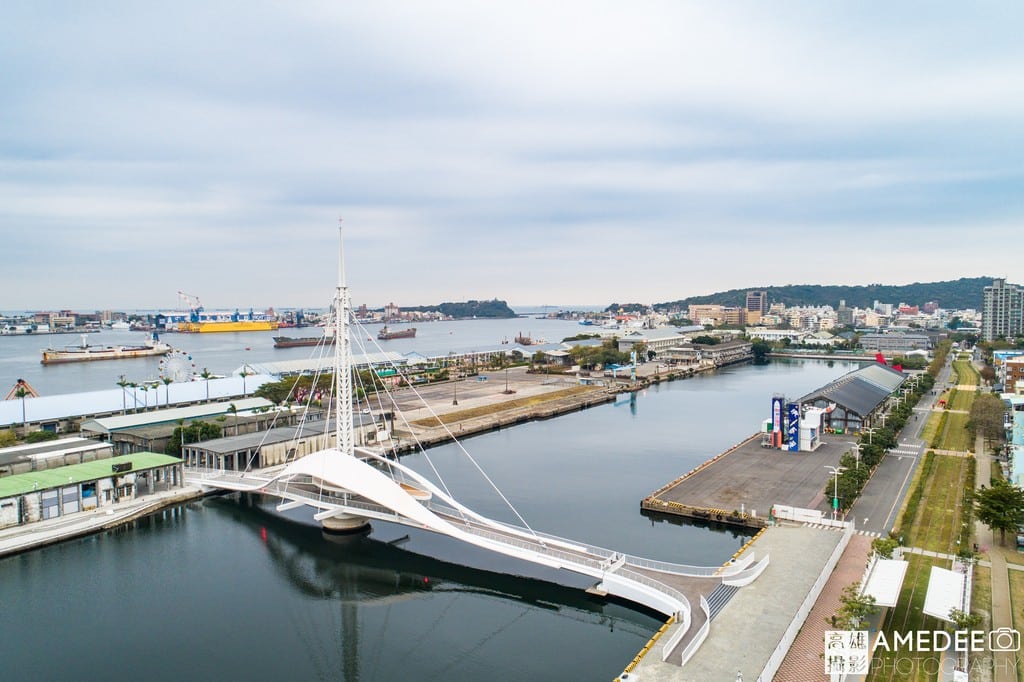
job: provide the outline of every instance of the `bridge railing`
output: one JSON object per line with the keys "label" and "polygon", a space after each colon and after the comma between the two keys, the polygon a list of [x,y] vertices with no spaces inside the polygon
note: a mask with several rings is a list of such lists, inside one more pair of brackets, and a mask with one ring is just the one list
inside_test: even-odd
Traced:
{"label": "bridge railing", "polygon": [[622,568],[615,572],[616,576],[624,577],[652,588],[662,593],[666,594],[684,604],[688,605],[690,600],[681,592],[661,582],[639,573],[626,568]]}
{"label": "bridge railing", "polygon": [[582,555],[556,549],[539,543],[515,536],[511,536],[472,525],[462,526],[462,529],[472,534],[489,539],[493,541],[531,551],[541,555],[558,559],[571,564],[580,565],[599,570],[603,567],[603,562]]}
{"label": "bridge railing", "polygon": [[[686,647],[682,651],[680,665],[684,665],[700,646],[706,638],[709,632],[710,626],[710,607],[705,597],[701,594],[700,601],[700,607],[705,615],[705,620]],[[680,629],[664,644],[662,655],[662,660],[667,661],[673,651],[686,635],[686,630]]]}
{"label": "bridge railing", "polygon": [[672,574],[699,577],[712,577],[716,575],[722,575],[724,572],[721,567],[698,566],[679,564],[648,559],[631,555],[627,555],[627,564],[641,568]]}

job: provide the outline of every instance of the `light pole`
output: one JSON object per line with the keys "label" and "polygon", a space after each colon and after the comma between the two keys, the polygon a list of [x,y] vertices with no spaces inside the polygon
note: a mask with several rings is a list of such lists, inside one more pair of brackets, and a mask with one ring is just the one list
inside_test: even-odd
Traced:
{"label": "light pole", "polygon": [[834,495],[832,509],[832,519],[836,520],[838,505],[838,478],[840,473],[846,469],[843,467],[838,467],[830,465],[824,465],[824,468],[830,469],[832,474],[834,477]]}
{"label": "light pole", "polygon": [[872,437],[874,432],[878,430],[876,427],[870,427],[866,428],[862,428],[861,431],[863,433],[867,433],[869,437],[869,445],[873,444],[872,443]]}
{"label": "light pole", "polygon": [[855,443],[851,445],[851,447],[855,453],[856,461],[856,466],[859,470],[860,456],[860,447],[861,447],[859,443]]}

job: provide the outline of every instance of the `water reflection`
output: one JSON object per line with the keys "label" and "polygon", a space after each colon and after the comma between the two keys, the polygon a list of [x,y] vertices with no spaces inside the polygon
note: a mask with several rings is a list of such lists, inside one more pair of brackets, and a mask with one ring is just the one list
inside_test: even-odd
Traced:
{"label": "water reflection", "polygon": [[[541,580],[465,566],[409,551],[401,547],[403,537],[389,543],[375,539],[367,533],[352,535],[325,534],[318,526],[297,522],[272,511],[264,497],[245,495],[218,498],[208,501],[212,508],[259,534],[278,570],[294,587],[307,596],[371,605],[392,602],[427,592],[481,594],[557,612],[578,620],[605,624],[612,632],[616,626],[639,635],[649,631],[645,627],[607,614],[608,602],[592,597],[580,589]],[[646,614],[662,618],[637,606],[637,620],[647,623]]]}

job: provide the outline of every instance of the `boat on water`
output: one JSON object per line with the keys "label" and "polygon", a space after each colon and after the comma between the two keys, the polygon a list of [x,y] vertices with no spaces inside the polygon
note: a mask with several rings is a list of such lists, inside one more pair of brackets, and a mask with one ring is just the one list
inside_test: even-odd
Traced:
{"label": "boat on water", "polygon": [[152,339],[141,345],[92,346],[88,344],[87,337],[83,334],[81,345],[77,346],[68,346],[61,350],[50,348],[42,350],[41,364],[45,365],[89,361],[114,360],[165,355],[172,350],[170,345],[159,341],[155,334]]}
{"label": "boat on water", "polygon": [[321,344],[334,345],[336,342],[335,336],[332,334],[327,336],[315,337],[288,337],[282,336],[274,337],[274,348],[288,348],[295,347],[316,346]]}
{"label": "boat on water", "polygon": [[414,338],[416,333],[416,327],[411,327],[395,331],[390,330],[386,324],[380,331],[376,337],[380,340],[389,340],[407,338]]}
{"label": "boat on water", "polygon": [[187,322],[179,324],[177,331],[191,333],[213,333],[234,332],[267,331],[277,330],[279,325],[276,320],[240,319],[238,320]]}

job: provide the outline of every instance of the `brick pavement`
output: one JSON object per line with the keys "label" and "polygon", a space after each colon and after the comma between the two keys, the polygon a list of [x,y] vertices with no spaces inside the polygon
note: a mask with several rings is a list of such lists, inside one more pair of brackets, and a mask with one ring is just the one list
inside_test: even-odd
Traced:
{"label": "brick pavement", "polygon": [[825,673],[822,656],[825,630],[829,628],[825,621],[837,611],[842,591],[846,586],[862,579],[870,553],[871,537],[854,534],[815,603],[797,637],[786,656],[774,679],[780,682],[806,682],[829,679]]}

